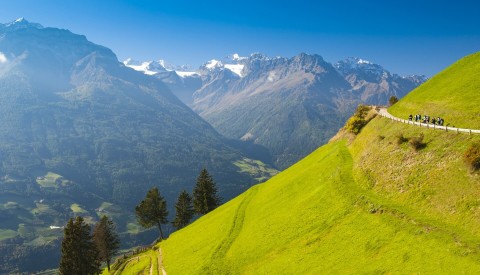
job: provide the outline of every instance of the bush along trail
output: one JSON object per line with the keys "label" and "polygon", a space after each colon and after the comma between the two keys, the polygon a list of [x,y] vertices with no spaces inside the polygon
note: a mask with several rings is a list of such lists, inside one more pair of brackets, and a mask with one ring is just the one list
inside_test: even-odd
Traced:
{"label": "bush along trail", "polygon": [[396,121],[404,123],[428,128],[430,129],[447,131],[459,132],[471,134],[480,134],[480,130],[478,129],[471,129],[442,126],[428,123],[416,122],[411,120],[398,118],[392,115],[388,112],[386,108],[381,107],[376,110],[378,110],[378,114],[382,116],[390,119]]}

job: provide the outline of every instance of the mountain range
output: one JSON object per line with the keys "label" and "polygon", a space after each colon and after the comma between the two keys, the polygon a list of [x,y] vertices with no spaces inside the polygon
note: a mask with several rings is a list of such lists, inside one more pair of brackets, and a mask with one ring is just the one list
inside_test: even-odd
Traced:
{"label": "mountain range", "polygon": [[291,58],[277,57],[271,58],[259,53],[254,53],[247,57],[234,54],[222,60],[210,60],[194,71],[168,69],[162,66],[162,61],[142,62],[143,66],[137,66],[130,60],[123,62],[128,66],[160,79],[186,104],[227,137],[247,141],[264,146],[269,149],[273,157],[273,162],[281,169],[286,168],[328,141],[345,122],[358,104],[386,105],[390,96],[400,98],[425,81],[427,77],[414,75],[403,77],[389,72],[381,66],[359,58],[350,58],[331,64],[318,55],[312,55],[303,53]]}
{"label": "mountain range", "polygon": [[[371,108],[366,116],[366,124],[356,135],[344,127],[325,145],[266,182],[257,185],[154,246],[155,250],[133,255],[120,263],[114,272],[129,274],[141,266],[147,270],[159,260],[159,268],[171,274],[394,274],[476,274],[480,272],[480,171],[473,169],[468,159],[480,160],[480,135],[441,131],[399,122],[377,115],[375,108]],[[406,119],[410,113],[418,113],[443,116],[449,123],[467,128],[479,129],[480,121],[478,105],[480,101],[480,51],[463,58],[429,80],[388,109],[395,116]],[[138,263],[131,259],[141,259]]]}
{"label": "mountain range", "polygon": [[88,41],[85,36],[72,33],[67,30],[46,27],[20,19],[8,24],[0,24],[0,268],[0,273],[17,272],[29,272],[58,265],[59,252],[58,242],[62,232],[58,229],[72,216],[81,214],[91,223],[106,213],[114,219],[125,246],[151,241],[153,236],[143,237],[133,215],[134,207],[151,187],[157,186],[165,197],[171,210],[180,191],[184,189],[191,191],[201,168],[207,168],[217,183],[220,194],[225,200],[237,195],[251,185],[270,177],[275,171],[259,161],[250,158],[243,148],[261,152],[262,148],[227,139],[178,99],[162,81],[126,67],[110,49]]}
{"label": "mountain range", "polygon": [[195,71],[187,66],[174,66],[163,61],[151,62],[119,61],[112,51],[68,30],[46,27],[20,19],[0,26],[0,150],[0,273],[32,272],[57,266],[62,227],[71,216],[82,215],[90,225],[104,214],[114,219],[125,247],[151,242],[155,233],[141,229],[135,221],[133,210],[149,188],[157,186],[167,201],[172,217],[174,200],[183,188],[191,192],[196,177],[202,168],[207,168],[217,183],[221,195],[226,202],[259,182],[263,182],[278,172],[275,167],[284,169],[329,140],[344,123],[359,103],[384,104],[391,95],[401,97],[426,79],[421,76],[401,77],[365,60],[351,58],[334,64],[328,63],[319,55],[300,54],[292,58],[270,57],[257,53],[244,58],[236,54],[221,60],[210,60]]}

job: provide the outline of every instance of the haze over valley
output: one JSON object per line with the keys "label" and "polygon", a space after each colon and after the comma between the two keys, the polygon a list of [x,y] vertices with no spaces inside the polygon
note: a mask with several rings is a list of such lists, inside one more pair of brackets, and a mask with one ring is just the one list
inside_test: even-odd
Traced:
{"label": "haze over valley", "polygon": [[[451,3],[449,8],[432,3],[375,4],[349,1],[340,7],[338,3],[259,3],[248,0],[235,5],[219,1],[201,4],[187,0],[182,7],[175,3],[116,1],[55,2],[53,0],[6,2],[0,13],[0,46],[0,274],[241,274],[480,273],[480,199],[480,61],[478,24],[478,3]],[[445,22],[447,11],[456,25]]]}

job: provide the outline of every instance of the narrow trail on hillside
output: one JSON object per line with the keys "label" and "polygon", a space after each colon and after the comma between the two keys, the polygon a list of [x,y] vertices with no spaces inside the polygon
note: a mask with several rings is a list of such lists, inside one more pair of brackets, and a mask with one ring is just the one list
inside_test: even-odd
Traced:
{"label": "narrow trail on hillside", "polygon": [[154,267],[153,261],[151,261],[149,273],[151,275],[153,275],[153,265]]}
{"label": "narrow trail on hillside", "polygon": [[258,186],[257,188],[253,187],[255,188],[250,189],[251,191],[247,193],[245,197],[238,207],[235,213],[234,219],[231,227],[226,237],[215,250],[212,256],[212,261],[222,261],[235,240],[239,235],[242,229],[245,217],[245,212],[248,205],[252,198],[254,197],[258,190]]}
{"label": "narrow trail on hillside", "polygon": [[[133,257],[124,262],[122,265],[125,266],[130,262],[134,260],[137,260],[137,263],[140,259],[141,258],[146,257],[144,256],[136,256],[138,257]],[[114,275],[121,274],[123,269],[119,270],[117,269],[114,273]]]}
{"label": "narrow trail on hillside", "polygon": [[447,132],[455,132],[459,133],[459,132],[471,134],[480,134],[480,130],[476,129],[469,129],[459,128],[444,126],[437,125],[412,121],[398,118],[394,116],[389,113],[388,112],[386,108],[379,108],[378,113],[378,114],[382,116],[390,119],[396,121],[412,125],[423,127],[425,127],[429,129],[440,130]]}
{"label": "narrow trail on hillside", "polygon": [[163,257],[162,250],[159,246],[158,253],[158,259],[157,264],[158,262],[158,269],[160,274],[160,269],[163,275],[167,275],[166,269],[164,268],[163,261]]}

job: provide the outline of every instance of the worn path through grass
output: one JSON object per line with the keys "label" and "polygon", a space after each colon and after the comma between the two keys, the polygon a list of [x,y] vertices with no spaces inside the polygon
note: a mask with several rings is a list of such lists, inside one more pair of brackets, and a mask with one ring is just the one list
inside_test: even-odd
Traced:
{"label": "worn path through grass", "polygon": [[460,128],[453,127],[443,126],[427,123],[416,122],[405,119],[402,119],[394,116],[390,114],[386,108],[380,108],[378,112],[381,116],[392,119],[393,120],[411,125],[413,125],[428,128],[426,129],[441,130],[447,132],[449,131],[454,132],[458,132],[472,134],[480,134],[480,130],[478,129]]}

